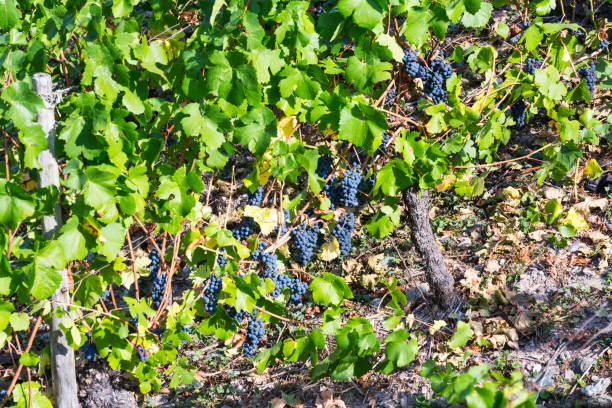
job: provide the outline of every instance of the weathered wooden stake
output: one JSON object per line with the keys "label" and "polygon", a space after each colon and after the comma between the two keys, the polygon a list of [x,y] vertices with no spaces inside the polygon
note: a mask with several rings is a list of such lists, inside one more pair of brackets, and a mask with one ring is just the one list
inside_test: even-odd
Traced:
{"label": "weathered wooden stake", "polygon": [[[74,351],[68,344],[66,337],[59,325],[62,318],[56,315],[56,309],[68,310],[64,305],[70,303],[69,295],[67,271],[63,269],[60,273],[62,277],[61,285],[52,296],[52,314],[50,331],[51,345],[50,343],[53,389],[57,408],[79,408],[77,393],[77,388]],[[45,108],[39,109],[37,113],[37,121],[42,127],[47,137],[48,143],[48,149],[39,154],[38,159],[42,168],[39,174],[39,187],[54,185],[59,189],[59,169],[55,154],[55,126],[54,111],[56,103],[56,98],[52,88],[52,80],[50,75],[46,73],[38,73],[33,76],[33,90],[44,100]],[[54,237],[63,223],[59,201],[54,204],[54,216],[43,216],[43,233],[46,238],[50,239]]]}

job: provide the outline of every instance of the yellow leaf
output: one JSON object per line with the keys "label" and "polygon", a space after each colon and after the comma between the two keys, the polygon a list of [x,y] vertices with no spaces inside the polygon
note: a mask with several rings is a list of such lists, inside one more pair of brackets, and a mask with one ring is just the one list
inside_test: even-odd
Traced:
{"label": "yellow leaf", "polygon": [[260,227],[261,231],[264,236],[269,235],[275,228],[279,223],[281,215],[277,209],[273,208],[262,208],[254,206],[248,205],[245,208],[244,215],[248,217],[252,217],[257,223]]}
{"label": "yellow leaf", "polygon": [[431,335],[432,335],[442,328],[443,327],[447,325],[447,323],[443,320],[434,320],[434,324],[430,327],[429,331]]}
{"label": "yellow leaf", "polygon": [[569,224],[577,230],[580,230],[588,228],[588,224],[580,214],[573,208],[571,208],[564,219],[564,224]]}
{"label": "yellow leaf", "polygon": [[504,197],[509,198],[515,200],[520,198],[520,192],[516,189],[510,186],[503,189],[502,192],[504,196]]}
{"label": "yellow leaf", "polygon": [[385,268],[380,265],[380,261],[384,258],[384,252],[379,254],[368,257],[368,265],[371,269],[377,273],[381,273],[384,272]]}
{"label": "yellow leaf", "polygon": [[454,182],[454,177],[451,175],[447,175],[443,178],[442,182],[435,187],[436,189],[437,190],[441,192],[445,191],[449,189],[453,186]]}
{"label": "yellow leaf", "polygon": [[320,258],[325,261],[329,261],[338,258],[340,255],[339,243],[335,237],[332,237],[332,240],[322,245]]}
{"label": "yellow leaf", "polygon": [[285,117],[280,120],[277,125],[277,131],[278,137],[285,141],[287,141],[292,133],[294,128],[297,126],[297,119],[294,115],[289,117]]}

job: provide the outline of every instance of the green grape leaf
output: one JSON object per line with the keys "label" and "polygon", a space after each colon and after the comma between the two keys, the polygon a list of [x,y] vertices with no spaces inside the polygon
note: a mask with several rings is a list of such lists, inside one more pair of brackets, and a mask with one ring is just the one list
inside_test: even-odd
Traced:
{"label": "green grape leaf", "polygon": [[31,352],[24,352],[19,359],[19,363],[27,367],[33,367],[37,365],[39,363],[40,359],[39,355],[35,353]]}
{"label": "green grape leaf", "polygon": [[350,289],[343,279],[335,275],[326,272],[321,276],[316,277],[311,281],[310,285],[313,295],[313,300],[317,303],[328,305],[338,305],[344,299],[353,297],[352,293]]}
{"label": "green grape leaf", "polygon": [[448,342],[448,347],[453,348],[459,348],[464,346],[469,340],[472,336],[473,332],[470,326],[469,322],[458,321],[457,326],[457,330]]}
{"label": "green grape leaf", "polygon": [[44,108],[43,100],[33,91],[31,82],[24,80],[13,83],[2,91],[1,95],[1,99],[7,102],[10,106],[6,116],[8,119],[12,120],[16,127],[22,129],[32,125],[36,119],[36,112],[40,109]]}
{"label": "green grape leaf", "polygon": [[567,91],[566,87],[560,82],[560,77],[559,73],[555,67],[549,64],[545,69],[538,69],[535,73],[534,81],[542,93],[544,95],[553,100],[559,101],[566,95]]}
{"label": "green grape leaf", "polygon": [[603,172],[603,170],[595,159],[589,159],[586,164],[585,167],[586,172],[589,177],[589,178],[593,179],[599,177]]}
{"label": "green grape leaf", "polygon": [[13,400],[14,400],[18,407],[39,408],[53,408],[51,401],[44,395],[40,393],[40,384],[33,382],[24,382],[16,385],[12,393]]}
{"label": "green grape leaf", "polygon": [[11,229],[15,229],[17,225],[33,215],[35,211],[35,206],[32,197],[21,187],[12,183],[0,180],[0,223]]}
{"label": "green grape leaf", "polygon": [[475,28],[484,27],[488,22],[490,20],[493,7],[490,3],[483,2],[477,12],[471,13],[468,11],[465,12],[462,18],[462,24],[466,27],[471,28]]}
{"label": "green grape leaf", "polygon": [[21,13],[17,7],[17,5],[14,0],[0,0],[0,28],[5,32],[7,32],[15,26],[16,26],[21,18]]}
{"label": "green grape leaf", "polygon": [[117,255],[121,249],[125,241],[125,236],[126,230],[120,223],[112,223],[101,228],[99,239],[100,242],[98,250],[100,254],[105,256],[108,261],[112,261]]}
{"label": "green grape leaf", "polygon": [[30,324],[30,319],[28,313],[12,313],[10,316],[10,322],[11,326],[14,331],[24,331],[28,329]]}
{"label": "green grape leaf", "polygon": [[421,7],[413,7],[408,11],[404,25],[404,34],[407,40],[412,44],[418,47],[425,43],[428,39],[428,22],[431,16],[427,8]]}
{"label": "green grape leaf", "polygon": [[372,154],[379,146],[382,140],[382,133],[388,128],[385,117],[383,113],[373,108],[363,104],[355,104],[351,107],[346,107],[342,109],[340,117],[339,130],[339,139],[347,141],[365,149]]}
{"label": "green grape leaf", "polygon": [[39,262],[30,265],[33,276],[33,281],[31,289],[31,293],[36,299],[41,300],[49,298],[57,289],[60,285],[62,278],[61,274],[57,270],[57,269],[51,266],[45,265]]}
{"label": "green grape leaf", "polygon": [[373,28],[380,23],[383,16],[383,14],[380,0],[339,0],[337,6],[340,13],[346,17],[352,16],[355,23],[361,27],[369,29]]}

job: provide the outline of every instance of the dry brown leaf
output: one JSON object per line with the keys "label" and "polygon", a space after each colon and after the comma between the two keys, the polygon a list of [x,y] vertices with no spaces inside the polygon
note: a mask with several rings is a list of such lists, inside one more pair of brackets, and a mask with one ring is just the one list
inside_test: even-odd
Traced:
{"label": "dry brown leaf", "polygon": [[381,253],[368,257],[367,261],[370,268],[377,273],[381,273],[384,272],[385,268],[380,265],[380,261],[384,258],[384,253]]}
{"label": "dry brown leaf", "polygon": [[283,408],[288,405],[284,398],[275,398],[270,401],[270,407],[273,408]]}
{"label": "dry brown leaf", "polygon": [[316,399],[315,404],[315,408],[346,408],[345,403],[340,399],[334,399],[332,390],[322,387],[319,394]]}
{"label": "dry brown leaf", "polygon": [[576,204],[573,207],[575,210],[585,216],[589,215],[591,210],[596,208],[601,211],[605,211],[609,204],[609,200],[606,198],[595,199],[587,198],[586,200]]}

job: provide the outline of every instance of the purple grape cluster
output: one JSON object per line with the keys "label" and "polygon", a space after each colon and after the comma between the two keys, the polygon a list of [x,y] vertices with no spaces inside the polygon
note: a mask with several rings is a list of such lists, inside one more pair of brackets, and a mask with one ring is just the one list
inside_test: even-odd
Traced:
{"label": "purple grape cluster", "polygon": [[149,355],[148,351],[142,346],[138,344],[137,349],[136,347],[138,357],[141,362],[145,362],[148,359]]}
{"label": "purple grape cluster", "polygon": [[[228,264],[228,259],[223,255],[219,254],[217,258],[217,262],[219,266],[219,267],[223,268],[224,267]],[[226,252],[225,248],[221,248],[219,251],[224,253]]]}
{"label": "purple grape cluster", "polygon": [[540,59],[529,58],[526,61],[525,68],[525,72],[529,74],[534,75],[535,74],[535,70],[536,68],[540,68],[542,65],[542,61],[538,60]]}
{"label": "purple grape cluster", "polygon": [[290,301],[292,304],[297,305],[302,302],[302,296],[306,294],[308,290],[308,285],[296,278],[290,280],[289,286],[290,292],[291,293],[290,297]]}
{"label": "purple grape cluster", "polygon": [[89,361],[96,361],[99,356],[97,349],[94,343],[90,340],[89,339],[82,347],[82,351],[83,353],[85,358]]}
{"label": "purple grape cluster", "polygon": [[215,313],[217,309],[218,299],[219,292],[221,291],[223,285],[221,277],[214,275],[209,278],[209,280],[206,289],[205,289],[203,298],[204,302],[204,306],[206,311],[211,314]]}
{"label": "purple grape cluster", "polygon": [[610,44],[609,40],[605,39],[601,41],[598,46],[599,49],[605,50],[609,48]]}
{"label": "purple grape cluster", "polygon": [[338,191],[335,184],[336,184],[337,177],[336,174],[333,174],[327,184],[324,187],[323,191],[331,203],[330,208],[333,211],[335,208],[337,202],[338,204]]}
{"label": "purple grape cluster", "polygon": [[521,127],[525,126],[527,102],[524,98],[517,101],[511,108],[511,113],[517,127]]}
{"label": "purple grape cluster", "polygon": [[378,148],[375,154],[377,156],[385,155],[388,152],[387,147],[388,144],[390,139],[390,136],[388,132],[383,132],[382,135],[382,139],[381,144]]}
{"label": "purple grape cluster", "polygon": [[448,94],[445,85],[446,81],[452,74],[452,67],[448,63],[444,61],[443,53],[430,63],[431,70],[419,62],[416,54],[410,50],[405,50],[403,61],[405,70],[409,78],[419,78],[423,80],[424,92],[426,96],[432,99],[435,104],[443,102],[447,104],[448,98]]}
{"label": "purple grape cluster", "polygon": [[392,106],[395,104],[395,100],[397,96],[395,86],[394,86],[390,88],[385,98],[384,106]]}
{"label": "purple grape cluster", "polygon": [[264,197],[265,191],[263,187],[259,186],[255,192],[251,194],[250,192],[248,195],[247,204],[250,205],[257,206],[261,206]]}
{"label": "purple grape cluster", "polygon": [[333,158],[327,155],[319,156],[317,163],[317,167],[315,171],[316,175],[324,179],[326,179],[333,170]]}
{"label": "purple grape cluster", "polygon": [[351,170],[346,171],[342,179],[340,180],[337,193],[338,193],[338,202],[345,207],[355,207],[359,205],[358,194],[359,185],[362,180],[361,166],[357,165]]}
{"label": "purple grape cluster", "polygon": [[254,219],[250,217],[246,217],[237,227],[232,230],[233,237],[240,242],[249,239],[247,238],[255,232],[255,223]]}
{"label": "purple grape cluster", "polygon": [[293,245],[297,251],[297,259],[300,264],[305,265],[309,262],[314,252],[314,249],[318,241],[319,225],[315,224],[309,227],[306,222],[304,222],[292,232]]}
{"label": "purple grape cluster", "polygon": [[254,355],[256,351],[258,345],[260,341],[264,336],[265,332],[262,320],[258,318],[251,318],[248,324],[246,338],[244,342],[242,347],[243,355],[249,357]]}
{"label": "purple grape cluster", "polygon": [[267,246],[266,242],[259,242],[256,250],[251,252],[251,258],[258,262],[262,264],[263,268],[261,273],[264,277],[273,279],[272,278],[278,274],[277,267],[277,255],[265,252],[264,251]]}
{"label": "purple grape cluster", "polygon": [[271,278],[274,283],[275,287],[275,289],[271,292],[271,296],[276,298],[276,297],[280,296],[281,293],[284,288],[289,286],[291,282],[291,279],[285,274],[277,274]]}
{"label": "purple grape cluster", "polygon": [[591,61],[589,67],[581,67],[578,71],[579,76],[586,81],[587,87],[592,98],[594,96],[595,86],[597,79],[595,71],[595,65],[593,61]]}
{"label": "purple grape cluster", "polygon": [[351,247],[351,236],[353,231],[355,227],[355,217],[353,213],[346,213],[341,215],[339,221],[334,227],[332,231],[332,235],[338,240],[340,251],[342,257],[346,256],[350,251]]}
{"label": "purple grape cluster", "polygon": [[152,305],[156,310],[160,306],[163,300],[166,286],[167,277],[167,273],[160,273],[159,269],[160,261],[160,255],[155,248],[151,252],[149,256],[151,263],[149,267],[151,271],[150,274],[152,285]]}

